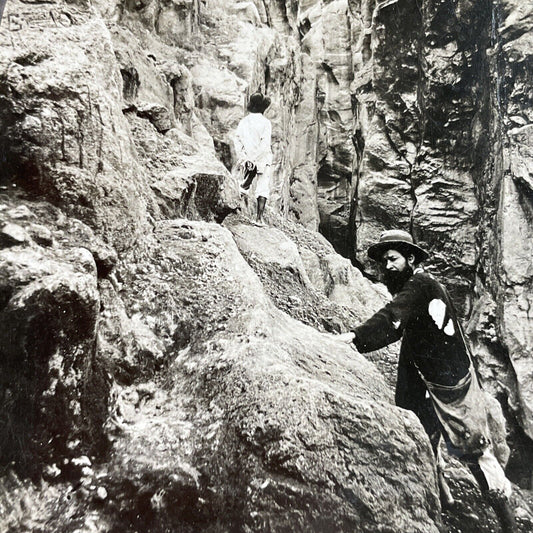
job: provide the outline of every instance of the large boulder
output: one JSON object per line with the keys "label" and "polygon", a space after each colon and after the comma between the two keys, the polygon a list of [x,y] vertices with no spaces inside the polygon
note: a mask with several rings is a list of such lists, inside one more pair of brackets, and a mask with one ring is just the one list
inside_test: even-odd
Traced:
{"label": "large boulder", "polygon": [[[254,227],[240,217],[233,215],[227,218],[223,224],[232,232],[240,252],[262,281],[264,289],[278,308],[295,318],[322,331],[335,332],[346,332],[363,322],[386,303],[389,298],[384,287],[370,282],[346,259],[336,253],[330,243],[323,237],[298,225],[269,213],[271,227],[261,228]],[[380,370],[391,387],[395,386],[399,344],[396,344],[366,355]]]}
{"label": "large boulder", "polygon": [[[187,531],[225,531],[238,528],[250,531],[381,531],[385,528],[437,533],[438,507],[430,447],[418,421],[411,414],[391,406],[391,394],[375,367],[350,347],[294,319],[272,305],[258,277],[241,256],[230,232],[216,225],[180,220],[159,224],[145,257],[129,273],[125,270],[127,308],[140,310],[144,317],[159,316],[159,320],[150,326],[166,339],[167,372],[163,391],[146,382],[118,389],[111,424],[114,429],[112,457],[97,479],[105,486],[124,530],[163,531],[165,527]],[[288,253],[280,268],[299,262],[292,246],[293,261]],[[242,243],[245,228],[233,227]]]}
{"label": "large boulder", "polygon": [[[55,477],[77,469],[68,461],[83,453],[87,453],[105,445],[103,423],[107,415],[108,382],[95,363],[98,315],[100,302],[97,286],[97,249],[101,250],[100,257],[110,258],[103,243],[97,248],[97,240],[88,227],[70,222],[59,212],[45,205],[19,204],[8,201],[0,204],[0,320],[1,410],[2,426],[0,451],[2,465],[13,461],[19,471],[32,475],[44,472]],[[76,243],[80,228],[94,240],[86,243],[93,251]]]}

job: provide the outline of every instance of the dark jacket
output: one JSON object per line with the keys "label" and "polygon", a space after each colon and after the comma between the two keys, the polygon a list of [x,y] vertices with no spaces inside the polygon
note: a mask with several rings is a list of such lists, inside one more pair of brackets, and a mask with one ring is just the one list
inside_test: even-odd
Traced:
{"label": "dark jacket", "polygon": [[[420,270],[410,278],[393,300],[360,326],[354,330],[355,336],[354,343],[359,351],[363,353],[381,348],[402,338],[399,365],[398,387],[402,386],[401,379],[417,379],[417,367],[426,380],[441,385],[454,385],[467,374],[470,364],[469,355],[460,328],[453,305],[445,288],[431,276]],[[412,408],[406,405],[399,403],[403,407]]]}

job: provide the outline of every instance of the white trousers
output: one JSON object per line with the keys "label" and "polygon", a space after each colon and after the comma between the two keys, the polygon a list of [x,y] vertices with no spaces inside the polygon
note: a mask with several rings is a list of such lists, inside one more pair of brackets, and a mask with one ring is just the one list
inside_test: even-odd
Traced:
{"label": "white trousers", "polygon": [[255,197],[257,198],[260,196],[268,199],[270,195],[271,168],[268,164],[265,168],[264,172],[257,174],[256,181]]}

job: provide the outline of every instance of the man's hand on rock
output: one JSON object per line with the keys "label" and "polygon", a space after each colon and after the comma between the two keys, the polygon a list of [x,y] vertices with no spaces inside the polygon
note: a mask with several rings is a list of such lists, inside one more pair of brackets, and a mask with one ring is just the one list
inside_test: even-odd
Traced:
{"label": "man's hand on rock", "polygon": [[336,340],[339,340],[347,344],[351,344],[353,342],[355,335],[353,332],[345,332],[347,333],[335,334],[331,334],[332,338]]}
{"label": "man's hand on rock", "polygon": [[355,335],[352,331],[348,332],[337,335],[337,338],[343,342],[345,342],[347,344],[351,344],[353,341],[355,337]]}

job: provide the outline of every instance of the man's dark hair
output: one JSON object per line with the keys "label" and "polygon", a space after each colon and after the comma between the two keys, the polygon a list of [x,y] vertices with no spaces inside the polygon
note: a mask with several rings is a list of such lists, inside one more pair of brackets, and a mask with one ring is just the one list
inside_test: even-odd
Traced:
{"label": "man's dark hair", "polygon": [[269,98],[263,96],[263,94],[259,92],[255,92],[257,93],[252,94],[248,103],[247,110],[252,113],[263,113],[269,106],[271,102]]}

